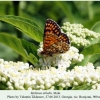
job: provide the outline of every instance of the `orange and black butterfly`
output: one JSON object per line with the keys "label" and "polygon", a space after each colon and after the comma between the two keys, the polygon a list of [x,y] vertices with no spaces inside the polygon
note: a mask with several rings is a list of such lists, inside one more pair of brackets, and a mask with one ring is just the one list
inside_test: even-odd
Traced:
{"label": "orange and black butterfly", "polygon": [[66,34],[62,33],[61,34],[61,30],[58,24],[54,21],[50,19],[47,19],[44,31],[43,44],[43,51],[40,53],[45,55],[52,56],[53,54],[57,54],[64,53],[69,50],[70,46],[70,42],[68,36]]}

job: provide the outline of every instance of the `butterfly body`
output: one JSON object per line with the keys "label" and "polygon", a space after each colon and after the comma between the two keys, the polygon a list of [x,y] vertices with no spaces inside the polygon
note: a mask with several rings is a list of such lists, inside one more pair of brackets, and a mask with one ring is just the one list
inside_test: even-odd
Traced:
{"label": "butterfly body", "polygon": [[69,50],[70,46],[70,42],[68,36],[66,34],[62,33],[61,34],[61,30],[58,24],[54,21],[50,19],[47,19],[44,31],[43,46],[43,51],[40,53],[42,54],[50,56],[54,55],[52,54],[57,54],[64,53]]}

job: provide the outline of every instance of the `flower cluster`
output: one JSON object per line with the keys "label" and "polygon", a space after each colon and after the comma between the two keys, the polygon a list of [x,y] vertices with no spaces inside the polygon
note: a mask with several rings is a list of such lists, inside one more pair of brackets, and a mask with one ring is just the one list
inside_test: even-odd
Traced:
{"label": "flower cluster", "polygon": [[53,67],[49,68],[51,69],[44,70],[40,70],[32,69],[32,66],[28,66],[30,65],[27,63],[19,62],[5,61],[2,59],[0,59],[0,89],[17,90],[49,90],[49,89],[53,90],[57,90],[71,89],[83,89],[100,90],[100,68],[99,66],[95,69],[93,65],[90,63],[86,66],[75,66],[74,69],[66,71],[62,69],[57,69]]}
{"label": "flower cluster", "polygon": [[95,32],[83,27],[83,25],[79,24],[70,24],[69,22],[65,22],[67,23],[64,23],[62,27],[62,31],[67,34],[71,41],[71,44],[78,47],[83,47],[89,45],[91,40],[98,38],[100,35],[100,34]]}
{"label": "flower cluster", "polygon": [[[99,37],[100,35],[100,34],[94,32],[85,28],[80,24],[71,24],[68,22],[66,22],[62,27],[62,31],[66,33],[70,39],[71,43],[71,45],[68,51],[64,53],[60,54],[55,54],[51,56],[43,55],[42,56],[41,51],[43,51],[43,44],[41,41],[39,49],[38,48],[37,53],[39,57],[39,62],[35,64],[34,63],[35,67],[32,66],[27,63],[21,62],[5,61],[2,59],[0,59],[0,89],[9,90],[66,90],[70,89],[75,90],[87,90],[100,90],[100,66],[99,66],[95,68],[93,64],[91,63],[86,64],[88,65],[82,66],[75,66],[76,65],[84,59],[84,55],[79,53],[78,47],[83,47],[89,45],[91,41],[92,40]],[[74,68],[72,70],[68,70],[68,66],[69,68],[70,66],[74,66]]]}
{"label": "flower cluster", "polygon": [[80,62],[84,59],[84,56],[81,54],[79,54],[79,50],[76,48],[72,46],[70,47],[69,51],[65,52],[67,53],[60,54],[56,54],[52,56],[41,56],[41,51],[43,51],[43,43],[41,43],[40,46],[41,47],[37,50],[38,54],[40,57],[38,66],[42,66],[42,68],[48,67],[48,68],[52,67],[56,67],[57,66],[59,68],[64,68],[65,69],[69,67],[71,65],[69,64]]}

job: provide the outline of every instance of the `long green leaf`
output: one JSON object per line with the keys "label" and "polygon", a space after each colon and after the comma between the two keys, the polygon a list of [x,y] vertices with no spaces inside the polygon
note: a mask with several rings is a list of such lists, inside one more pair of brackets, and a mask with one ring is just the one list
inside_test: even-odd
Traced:
{"label": "long green leaf", "polygon": [[36,57],[37,55],[37,49],[38,47],[34,44],[27,41],[23,39],[21,39],[22,46],[23,46],[26,51],[27,51],[28,55],[31,53],[35,55]]}
{"label": "long green leaf", "polygon": [[37,22],[28,19],[17,16],[7,15],[3,15],[5,16],[0,16],[0,20],[8,23],[12,25],[13,25],[22,32],[26,34],[36,41],[39,42],[43,41],[42,40],[43,34],[43,30],[35,23]]}
{"label": "long green leaf", "polygon": [[37,47],[34,45],[24,40],[21,40],[15,37],[8,34],[2,33],[0,33],[0,42],[8,46],[14,50],[16,52],[21,55],[33,64],[37,62],[38,60],[36,57],[36,53]]}
{"label": "long green leaf", "polygon": [[100,33],[100,21],[98,22],[96,22],[91,29],[92,30],[98,33]]}
{"label": "long green leaf", "polygon": [[97,44],[94,44],[86,48],[81,52],[84,56],[84,60],[80,63],[77,65],[86,65],[89,61],[94,60],[92,61],[97,60],[97,58],[93,59],[92,57],[93,57],[98,54],[100,54],[100,43],[95,43]]}

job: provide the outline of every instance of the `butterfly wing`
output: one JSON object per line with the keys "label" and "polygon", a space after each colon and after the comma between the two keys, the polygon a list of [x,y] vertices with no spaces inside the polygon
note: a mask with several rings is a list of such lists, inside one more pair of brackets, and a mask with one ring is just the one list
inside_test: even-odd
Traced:
{"label": "butterfly wing", "polygon": [[57,42],[58,36],[60,35],[61,31],[59,25],[54,21],[50,19],[47,19],[44,31],[44,40],[43,38],[44,42],[43,40],[44,45],[43,43],[44,49],[46,47],[47,49],[47,45],[49,47],[51,45],[56,42]]}
{"label": "butterfly wing", "polygon": [[45,36],[45,35],[50,34],[54,34],[59,36],[61,32],[59,25],[54,21],[50,19],[47,19],[44,31],[44,38]]}
{"label": "butterfly wing", "polygon": [[51,45],[58,41],[58,37],[60,34],[61,33],[59,25],[54,21],[50,19],[47,19],[44,31],[43,45],[43,52],[41,53],[47,54],[53,51],[49,51],[51,50],[50,47]]}
{"label": "butterfly wing", "polygon": [[70,43],[68,38],[66,34],[62,33],[61,32],[59,25],[54,21],[50,19],[47,19],[44,31],[43,47],[43,51],[40,53],[47,55],[51,55],[57,53],[62,53],[68,50],[69,49],[69,45]]}

